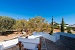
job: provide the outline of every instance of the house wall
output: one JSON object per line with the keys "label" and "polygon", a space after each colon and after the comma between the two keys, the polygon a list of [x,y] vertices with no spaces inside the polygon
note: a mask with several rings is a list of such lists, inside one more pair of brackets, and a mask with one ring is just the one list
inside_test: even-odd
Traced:
{"label": "house wall", "polygon": [[75,44],[74,46],[75,42],[75,34],[72,34],[59,32],[60,33],[54,33],[57,34],[61,37],[60,38],[61,42],[66,46],[64,47],[67,47],[71,49],[71,50],[75,50]]}
{"label": "house wall", "polygon": [[66,44],[64,45],[72,50],[75,50],[75,38],[68,37],[66,36],[62,36],[61,34],[60,39],[61,40],[63,44]]}

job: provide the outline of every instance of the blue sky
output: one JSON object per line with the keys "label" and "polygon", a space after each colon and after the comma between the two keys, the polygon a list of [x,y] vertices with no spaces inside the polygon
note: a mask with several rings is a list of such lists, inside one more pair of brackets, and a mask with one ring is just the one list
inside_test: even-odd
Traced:
{"label": "blue sky", "polygon": [[23,19],[23,18],[27,20],[30,18],[32,18],[36,16],[41,16],[46,19],[46,22],[47,20],[50,24],[52,16],[54,16],[54,21],[59,22],[57,23],[61,23],[62,16],[63,18],[64,16],[65,23],[71,24],[75,24],[74,20],[75,22],[75,0],[0,0],[0,15],[3,16],[7,16],[12,17],[16,19],[19,19],[17,18],[22,19]]}

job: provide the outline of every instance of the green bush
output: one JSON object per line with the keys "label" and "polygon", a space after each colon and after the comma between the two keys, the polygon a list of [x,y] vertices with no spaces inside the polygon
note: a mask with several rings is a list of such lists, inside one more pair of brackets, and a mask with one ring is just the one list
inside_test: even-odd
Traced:
{"label": "green bush", "polygon": [[72,34],[71,29],[70,27],[67,27],[67,33],[68,33]]}

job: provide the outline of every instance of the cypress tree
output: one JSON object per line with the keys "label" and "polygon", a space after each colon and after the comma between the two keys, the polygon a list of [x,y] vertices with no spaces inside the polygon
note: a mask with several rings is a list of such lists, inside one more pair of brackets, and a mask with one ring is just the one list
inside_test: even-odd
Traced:
{"label": "cypress tree", "polygon": [[64,19],[62,18],[61,28],[61,32],[64,32]]}
{"label": "cypress tree", "polygon": [[50,34],[54,33],[53,32],[53,15],[52,18],[51,26],[51,30]]}

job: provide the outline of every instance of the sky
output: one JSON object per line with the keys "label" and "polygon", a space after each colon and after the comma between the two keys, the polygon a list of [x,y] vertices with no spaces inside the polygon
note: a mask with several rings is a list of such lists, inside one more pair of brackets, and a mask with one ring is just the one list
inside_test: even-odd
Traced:
{"label": "sky", "polygon": [[46,19],[46,22],[47,20],[49,24],[51,21],[52,15],[54,17],[54,21],[59,22],[57,23],[61,23],[62,17],[64,18],[65,23],[70,24],[75,24],[75,0],[0,0],[0,16],[6,16],[11,17],[17,19],[24,19],[28,20],[30,18],[34,18],[36,16],[41,16]]}

